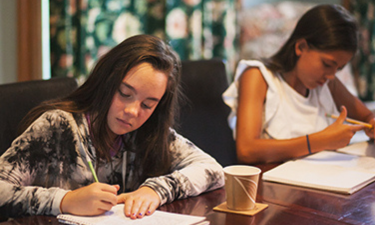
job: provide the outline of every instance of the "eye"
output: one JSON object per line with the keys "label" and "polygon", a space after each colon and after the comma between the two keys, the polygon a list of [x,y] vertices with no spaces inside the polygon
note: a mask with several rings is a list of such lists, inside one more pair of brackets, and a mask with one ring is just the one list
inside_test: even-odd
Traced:
{"label": "eye", "polygon": [[121,96],[127,98],[131,97],[132,96],[124,93],[119,89],[118,91],[120,95]]}
{"label": "eye", "polygon": [[142,103],[142,107],[146,109],[151,109],[153,107],[146,105],[148,104]]}
{"label": "eye", "polygon": [[332,66],[323,61],[322,60],[323,65],[327,68],[331,68]]}

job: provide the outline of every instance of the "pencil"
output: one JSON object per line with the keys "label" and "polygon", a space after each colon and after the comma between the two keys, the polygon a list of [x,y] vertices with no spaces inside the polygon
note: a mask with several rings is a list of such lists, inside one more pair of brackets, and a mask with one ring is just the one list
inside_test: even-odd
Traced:
{"label": "pencil", "polygon": [[[345,121],[346,121],[353,124],[363,125],[369,128],[372,128],[373,126],[371,124],[367,123],[352,119],[348,118],[346,118]],[[339,116],[326,113],[326,116],[329,117],[336,119],[339,117]]]}
{"label": "pencil", "polygon": [[91,160],[88,155],[89,154],[86,154],[86,158],[89,165],[91,171],[96,182],[99,182],[95,171],[92,164]]}

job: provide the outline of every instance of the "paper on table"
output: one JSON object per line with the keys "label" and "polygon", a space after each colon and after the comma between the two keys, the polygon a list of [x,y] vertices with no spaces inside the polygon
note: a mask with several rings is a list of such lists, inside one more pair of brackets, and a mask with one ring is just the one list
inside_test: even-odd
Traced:
{"label": "paper on table", "polygon": [[209,221],[205,221],[205,217],[185,215],[181,214],[165,212],[156,210],[151,216],[146,216],[140,219],[133,220],[125,216],[123,210],[125,204],[118,204],[109,211],[102,215],[96,216],[79,216],[67,214],[61,214],[56,217],[61,223],[83,225],[115,225],[119,224],[124,225],[161,225],[159,224],[168,225],[190,225],[194,224],[205,225],[209,224]]}
{"label": "paper on table", "polygon": [[342,193],[351,194],[357,191],[375,180],[375,159],[370,157],[364,157],[352,155],[331,151],[323,151],[304,158],[284,163],[277,167],[264,173],[262,178],[264,180],[306,187],[331,191]]}
{"label": "paper on table", "polygon": [[375,147],[374,143],[369,141],[370,142],[360,142],[352,144],[349,145],[336,151],[341,152],[354,155],[365,156],[375,157]]}

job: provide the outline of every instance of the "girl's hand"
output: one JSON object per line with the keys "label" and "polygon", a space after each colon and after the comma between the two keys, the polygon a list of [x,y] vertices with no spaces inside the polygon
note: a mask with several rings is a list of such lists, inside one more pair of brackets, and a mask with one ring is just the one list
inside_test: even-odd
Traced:
{"label": "girl's hand", "polygon": [[322,131],[323,134],[324,132],[324,137],[327,137],[327,148],[325,149],[336,149],[344,147],[348,145],[351,139],[356,132],[365,128],[365,126],[361,125],[359,125],[343,124],[347,116],[347,111],[346,109],[343,105],[341,108],[342,110],[339,116],[333,124],[332,124]]}
{"label": "girl's hand", "polygon": [[60,207],[62,212],[77,215],[90,216],[103,214],[105,212],[109,210],[115,205],[117,204],[117,192],[120,188],[119,185],[110,185],[96,182],[90,185],[68,192],[64,197],[61,203]]}
{"label": "girl's hand", "polygon": [[375,124],[375,118],[372,118],[368,123],[372,125],[373,127],[371,129],[366,127],[365,130],[366,135],[372,139],[374,139],[375,135],[375,128],[374,130]]}
{"label": "girl's hand", "polygon": [[117,203],[124,203],[124,210],[125,216],[129,217],[132,219],[141,218],[145,215],[151,215],[159,206],[161,202],[158,194],[152,189],[146,186],[142,186],[137,190],[132,192],[119,195]]}

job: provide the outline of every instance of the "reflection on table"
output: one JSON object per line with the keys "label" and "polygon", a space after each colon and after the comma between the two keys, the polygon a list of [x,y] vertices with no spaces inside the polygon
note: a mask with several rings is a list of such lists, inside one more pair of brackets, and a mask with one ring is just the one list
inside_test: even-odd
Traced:
{"label": "reflection on table", "polygon": [[[255,224],[302,224],[306,225],[315,224],[324,225],[347,224],[375,224],[375,182],[352,195],[345,195],[322,191],[268,182],[264,182],[260,180],[257,198],[257,202],[268,204],[268,208],[254,216],[245,216],[234,214],[213,211],[213,208],[225,201],[225,191],[223,188],[195,197],[175,201],[172,203],[161,206],[159,210],[177,213],[200,216],[206,216],[211,225],[239,225],[244,224],[248,225]],[[30,217],[18,218],[11,221],[0,223],[0,225],[36,224],[49,225],[59,224],[55,217],[45,216],[32,216]],[[268,164],[266,165],[257,165],[264,172],[276,166],[278,164]]]}

